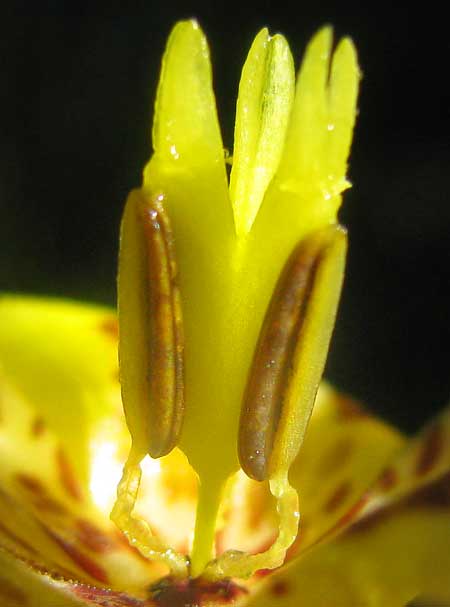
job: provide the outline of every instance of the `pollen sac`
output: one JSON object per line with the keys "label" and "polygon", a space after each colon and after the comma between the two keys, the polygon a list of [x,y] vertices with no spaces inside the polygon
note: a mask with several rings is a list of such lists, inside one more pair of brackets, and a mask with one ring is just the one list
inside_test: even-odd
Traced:
{"label": "pollen sac", "polygon": [[122,397],[126,417],[132,438],[134,452],[141,457],[148,453],[155,458],[167,455],[177,443],[181,429],[184,409],[183,366],[183,328],[180,295],[177,283],[177,271],[173,238],[169,220],[163,205],[164,200],[162,195],[152,197],[140,190],[134,190],[129,194],[122,221],[119,260],[118,289],[119,336],[119,362]]}
{"label": "pollen sac", "polygon": [[297,454],[309,420],[325,362],[334,322],[342,284],[346,251],[346,231],[339,226],[333,225],[316,232],[300,242],[290,256],[279,278],[263,322],[248,379],[241,412],[238,446],[240,464],[247,475],[256,480],[261,481],[286,472]]}

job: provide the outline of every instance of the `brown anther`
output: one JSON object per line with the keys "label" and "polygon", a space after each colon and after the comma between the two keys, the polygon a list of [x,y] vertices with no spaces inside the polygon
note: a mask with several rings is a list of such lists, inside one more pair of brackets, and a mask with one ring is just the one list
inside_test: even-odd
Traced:
{"label": "brown anther", "polygon": [[[126,238],[139,240],[134,243],[136,255],[122,258],[119,268],[119,309],[120,333],[121,371],[122,393],[127,417],[132,435],[134,426],[141,424],[145,429],[145,440],[148,453],[155,458],[167,455],[177,443],[181,429],[184,410],[184,365],[183,361],[184,343],[180,294],[177,282],[177,269],[173,238],[169,219],[163,205],[163,196],[149,197],[139,190],[131,193],[127,204],[122,227],[122,246]],[[131,280],[132,288],[121,294],[120,281]],[[134,347],[135,358],[140,356],[142,360],[133,362],[127,355]],[[142,428],[136,428],[136,433],[142,433]],[[136,298],[134,302],[129,303],[129,298]],[[138,398],[141,402],[128,402]],[[126,331],[131,325],[132,331]]]}
{"label": "brown anther", "polygon": [[298,348],[302,347],[301,341],[311,336],[301,334],[308,315],[310,302],[314,297],[318,271],[334,241],[336,232],[344,233],[342,229],[332,226],[313,234],[298,244],[289,258],[279,278],[263,322],[250,371],[242,406],[238,446],[240,463],[246,474],[255,480],[262,481],[268,478],[271,457],[287,390],[294,374],[295,359]]}

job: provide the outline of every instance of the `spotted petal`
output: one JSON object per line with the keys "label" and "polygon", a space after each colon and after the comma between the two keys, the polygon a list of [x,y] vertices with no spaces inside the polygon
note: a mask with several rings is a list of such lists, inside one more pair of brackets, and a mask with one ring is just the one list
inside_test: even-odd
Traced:
{"label": "spotted petal", "polygon": [[[0,547],[27,562],[32,562],[37,569],[62,577],[139,593],[153,579],[165,571],[143,561],[119,534],[107,517],[129,440],[117,395],[116,337],[110,334],[116,325],[114,315],[106,310],[62,302],[5,297],[0,302],[3,323],[0,332]],[[28,375],[24,365],[31,359],[36,363]],[[86,467],[80,469],[74,464],[79,456]],[[86,351],[94,356],[86,362]],[[44,380],[50,385],[41,391]],[[68,429],[66,416],[73,424]]]}
{"label": "spotted petal", "polygon": [[[372,415],[353,399],[336,391],[328,384],[322,382],[303,446],[291,469],[290,480],[300,495],[300,524],[298,538],[287,554],[290,560],[328,535],[359,506],[361,498],[377,479],[395,454],[403,448],[406,440],[400,433]],[[227,527],[220,536],[220,545],[228,547],[235,546],[253,553],[270,544],[276,534],[277,516],[274,502],[266,484],[253,482],[241,476],[237,481],[230,499],[234,507],[229,510]]]}
{"label": "spotted petal", "polygon": [[336,525],[320,544],[300,556],[284,569],[267,579],[248,604],[260,607],[272,605],[274,600],[282,607],[298,605],[299,596],[308,604],[329,606],[330,596],[337,607],[350,605],[367,606],[386,605],[401,606],[418,597],[424,599],[426,605],[438,605],[450,602],[450,481],[450,407],[444,413],[408,444],[381,473],[356,506],[341,518],[341,525]]}

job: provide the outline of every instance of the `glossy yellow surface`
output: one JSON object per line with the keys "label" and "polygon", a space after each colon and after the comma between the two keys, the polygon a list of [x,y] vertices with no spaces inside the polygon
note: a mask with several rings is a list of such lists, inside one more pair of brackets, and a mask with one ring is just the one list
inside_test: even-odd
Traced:
{"label": "glossy yellow surface", "polygon": [[[345,173],[355,114],[359,74],[354,50],[350,40],[342,40],[332,58],[332,30],[323,28],[310,43],[294,88],[293,63],[287,43],[281,36],[270,37],[265,29],[256,37],[243,70],[237,105],[234,158],[229,189],[213,91],[209,52],[204,35],[195,21],[177,23],[166,45],[156,103],[153,130],[154,153],[144,172],[143,191],[150,200],[161,196],[173,231],[185,337],[185,411],[180,446],[199,475],[200,489],[199,514],[192,554],[193,573],[198,575],[213,555],[215,520],[225,480],[238,468],[237,453],[238,425],[246,381],[261,326],[275,283],[294,246],[309,234],[336,222],[342,192],[348,185]],[[326,288],[314,298],[310,329],[303,337],[300,384],[294,380],[290,387],[291,396],[282,418],[283,431],[276,446],[271,478],[277,480],[279,497],[288,491],[287,470],[301,443],[322,372],[342,280],[343,256],[336,251],[340,261],[332,262]],[[142,406],[124,401],[134,440],[140,443],[138,426],[145,428],[149,415],[142,415]],[[131,358],[122,361],[121,374],[125,381],[136,372]],[[131,328],[140,315],[125,313],[119,317],[120,326]]]}

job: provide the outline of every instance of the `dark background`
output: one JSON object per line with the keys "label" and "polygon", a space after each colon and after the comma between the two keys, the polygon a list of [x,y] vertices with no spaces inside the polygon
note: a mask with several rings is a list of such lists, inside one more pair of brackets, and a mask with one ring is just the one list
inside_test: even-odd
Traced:
{"label": "dark background", "polygon": [[140,183],[140,170],[150,155],[150,120],[160,60],[167,34],[175,20],[196,15],[209,37],[214,65],[215,85],[226,147],[231,148],[235,97],[241,65],[255,32],[264,24],[287,35],[297,59],[314,30],[326,22],[334,23],[338,35],[351,34],[358,48],[364,77],[350,175],[355,187],[347,194],[341,220],[349,227],[351,241],[346,286],[326,375],[339,386],[365,400],[371,408],[409,431],[415,429],[446,402],[450,393],[449,252],[450,248],[448,36],[445,18],[429,3],[413,10],[409,4],[386,7],[379,3],[259,2],[256,9],[245,3],[111,2],[104,6],[95,2],[5,3],[0,20],[0,76],[2,83],[0,101],[0,290],[45,293],[114,304],[118,224],[126,192]]}

